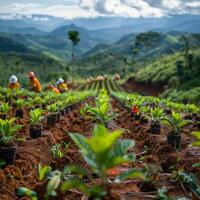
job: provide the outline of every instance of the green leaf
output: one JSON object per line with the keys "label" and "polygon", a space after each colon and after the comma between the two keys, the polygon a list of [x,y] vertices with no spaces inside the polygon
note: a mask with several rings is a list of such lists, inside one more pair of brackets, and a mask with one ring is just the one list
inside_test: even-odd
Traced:
{"label": "green leaf", "polygon": [[6,162],[2,159],[0,159],[0,167],[4,166],[5,164],[6,166]]}
{"label": "green leaf", "polygon": [[17,189],[17,195],[20,196],[26,196],[31,198],[31,200],[37,200],[37,193],[35,191],[28,189],[30,188],[21,187]]}
{"label": "green leaf", "polygon": [[73,177],[72,178],[68,178],[67,180],[62,183],[60,188],[61,192],[64,192],[70,189],[75,188],[79,189],[81,191],[87,195],[88,195],[88,188],[86,184],[81,180],[79,178]]}
{"label": "green leaf", "polygon": [[39,180],[42,181],[48,174],[49,172],[50,174],[51,168],[50,166],[46,166],[42,167],[40,163],[38,167],[39,176]]}
{"label": "green leaf", "polygon": [[143,172],[139,171],[140,170],[131,169],[129,170],[125,172],[124,172],[115,178],[114,182],[117,183],[119,183],[127,179],[138,179],[145,180],[146,178]]}
{"label": "green leaf", "polygon": [[95,128],[95,132],[94,135],[90,138],[88,142],[90,145],[93,152],[97,153],[101,153],[106,151],[116,142],[117,138],[119,138],[121,136],[122,132],[118,130],[115,131],[109,134],[108,133],[106,129],[101,126],[103,125],[99,125]]}
{"label": "green leaf", "polygon": [[129,140],[123,139],[124,140],[119,140],[116,145],[114,154],[117,155],[121,155],[121,156],[125,154],[127,151],[135,146],[135,142],[133,140]]}
{"label": "green leaf", "polygon": [[200,167],[200,162],[193,164],[192,167]]}
{"label": "green leaf", "polygon": [[200,140],[200,132],[198,131],[194,132],[191,134],[198,140]]}
{"label": "green leaf", "polygon": [[192,145],[193,146],[195,146],[200,147],[200,141],[195,141],[197,142],[193,142]]}
{"label": "green leaf", "polygon": [[56,194],[56,188],[57,190],[61,182],[61,178],[60,175],[56,175],[52,177],[48,183],[47,188],[47,196],[56,196],[57,192]]}
{"label": "green leaf", "polygon": [[76,174],[84,176],[86,176],[88,173],[85,169],[78,166],[66,166],[64,169],[63,173],[66,174]]}
{"label": "green leaf", "polygon": [[74,133],[69,133],[69,135],[74,142],[78,145],[82,152],[82,153],[86,154],[85,153],[90,151],[90,146],[89,146],[87,138],[80,134]]}

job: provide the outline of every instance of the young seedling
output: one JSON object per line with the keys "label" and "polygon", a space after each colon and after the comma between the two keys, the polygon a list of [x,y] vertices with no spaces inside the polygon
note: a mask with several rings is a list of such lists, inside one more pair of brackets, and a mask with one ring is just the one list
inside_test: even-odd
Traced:
{"label": "young seedling", "polygon": [[9,112],[11,108],[9,104],[10,103],[5,102],[1,102],[0,105],[0,118],[2,119],[6,119]]}
{"label": "young seedling", "polygon": [[26,104],[25,100],[21,99],[19,99],[15,101],[16,108],[17,108],[15,116],[21,118],[23,118],[23,108]]}
{"label": "young seedling", "polygon": [[6,163],[11,164],[14,162],[15,158],[17,145],[15,143],[17,139],[17,133],[22,127],[22,125],[19,125],[15,124],[15,118],[11,118],[13,119],[6,119],[4,120],[0,119],[0,153],[1,157]]}
{"label": "young seedling", "polygon": [[45,117],[41,114],[43,114],[43,110],[39,108],[32,110],[29,112],[30,117],[29,121],[30,125],[30,135],[32,138],[36,138],[41,137],[42,133],[42,129],[41,122],[44,118]]}
{"label": "young seedling", "polygon": [[164,110],[161,108],[157,107],[151,110],[151,116],[152,120],[151,125],[151,133],[155,134],[159,134],[161,131],[161,126],[160,122],[161,120],[164,116]]}
{"label": "young seedling", "polygon": [[64,142],[60,143],[59,143],[52,146],[50,150],[51,154],[56,158],[62,158],[65,154],[69,146],[69,144],[67,144]]}
{"label": "young seedling", "polygon": [[110,121],[112,120],[115,115],[112,113],[111,113],[110,109],[109,96],[106,90],[104,89],[103,88],[98,96],[98,97],[95,102],[96,106],[94,107],[87,104],[86,105],[81,111],[81,115],[82,114],[88,115],[92,117],[99,122],[105,126],[107,126]]}
{"label": "young seedling", "polygon": [[55,124],[59,117],[58,114],[58,107],[57,103],[53,103],[53,104],[47,106],[48,115],[47,120],[47,124],[53,126]]}
{"label": "young seedling", "polygon": [[180,149],[181,143],[181,130],[182,128],[190,123],[192,123],[192,121],[188,120],[184,120],[181,115],[182,114],[177,113],[173,111],[172,110],[172,115],[169,117],[165,117],[162,121],[165,125],[169,126],[173,129],[172,130],[168,135],[167,138],[167,142],[173,146],[175,150]]}

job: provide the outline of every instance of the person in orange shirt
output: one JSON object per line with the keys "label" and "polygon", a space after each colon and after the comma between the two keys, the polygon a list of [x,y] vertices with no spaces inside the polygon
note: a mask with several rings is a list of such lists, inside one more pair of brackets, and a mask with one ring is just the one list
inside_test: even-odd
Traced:
{"label": "person in orange shirt", "polygon": [[35,73],[33,72],[29,72],[28,75],[30,83],[30,87],[31,91],[33,91],[39,93],[42,91],[42,87],[39,81],[36,77]]}
{"label": "person in orange shirt", "polygon": [[10,76],[9,81],[8,88],[12,90],[16,90],[20,89],[20,82],[19,84],[18,79],[15,75],[11,75],[13,76]]}

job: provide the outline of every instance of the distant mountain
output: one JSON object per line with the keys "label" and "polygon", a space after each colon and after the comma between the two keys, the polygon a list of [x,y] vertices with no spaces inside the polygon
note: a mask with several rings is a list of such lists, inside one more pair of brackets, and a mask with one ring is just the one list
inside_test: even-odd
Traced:
{"label": "distant mountain", "polygon": [[90,31],[84,28],[79,27],[72,24],[72,25],[67,26],[63,26],[56,29],[49,33],[45,34],[36,35],[32,34],[28,34],[2,33],[0,35],[7,35],[7,37],[9,37],[13,40],[27,46],[35,51],[39,53],[44,53],[54,55],[58,59],[69,60],[71,57],[72,47],[72,43],[68,38],[68,31],[71,30],[75,30],[79,31],[81,39],[81,40],[77,47],[76,48],[76,54],[79,56],[85,53],[94,47],[98,44],[104,42],[104,41],[94,38],[90,35]]}
{"label": "distant mountain", "polygon": [[[100,53],[107,54],[111,54],[128,55],[133,54],[132,48],[133,49],[135,43],[135,39],[137,34],[130,34],[125,36],[116,42],[110,45],[99,45],[95,47],[81,57],[90,57],[96,55]],[[159,41],[158,42],[156,47],[149,52],[147,53],[152,54],[153,57],[156,57],[158,54],[161,55],[164,53],[169,53],[177,50],[181,48],[182,46],[180,43],[179,38],[181,34],[180,32],[176,32],[176,34],[175,35],[174,32],[166,34],[161,34],[161,40]]]}
{"label": "distant mountain", "polygon": [[29,34],[32,35],[36,35],[41,36],[39,35],[44,35],[48,34],[46,32],[36,28],[30,27],[24,28],[20,28],[12,26],[2,26],[0,30],[0,33],[9,33],[20,34],[25,35]]}
{"label": "distant mountain", "polygon": [[[0,15],[0,26],[3,30],[5,25],[6,27],[27,28],[34,28],[39,29],[45,32],[50,32],[57,28],[70,26],[70,24],[74,24],[78,27],[82,27],[89,30],[87,30],[90,36],[90,37],[102,40],[107,43],[114,42],[118,40],[122,37],[128,34],[133,33],[145,32],[151,30],[159,31],[165,33],[172,31],[180,31],[195,32],[199,32],[200,28],[199,23],[200,19],[200,15],[174,15],[158,18],[134,18],[112,17],[106,17],[90,18],[86,19],[84,18],[69,20],[62,18],[45,15],[33,15],[27,18],[26,16],[19,18],[21,19],[8,20],[4,19],[7,17]],[[16,32],[8,31],[14,33],[20,33],[15,31]]]}
{"label": "distant mountain", "polygon": [[11,52],[26,53],[32,53],[32,50],[30,49],[26,46],[11,39],[11,38],[4,36],[0,36],[0,51],[3,52]]}
{"label": "distant mountain", "polygon": [[46,32],[49,32],[58,27],[61,26],[69,24],[73,23],[71,22],[67,22],[66,24],[66,20],[62,18],[50,16],[48,15],[33,15],[26,17],[28,16],[16,16],[14,19],[12,16],[12,12],[11,14],[7,13],[8,14],[0,14],[0,27],[7,26],[21,28],[29,28],[31,27],[35,28],[40,29]]}

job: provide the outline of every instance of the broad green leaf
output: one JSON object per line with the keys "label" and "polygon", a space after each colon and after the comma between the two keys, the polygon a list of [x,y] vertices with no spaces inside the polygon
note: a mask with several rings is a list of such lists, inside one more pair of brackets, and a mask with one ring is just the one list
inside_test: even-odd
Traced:
{"label": "broad green leaf", "polygon": [[99,126],[96,128],[100,131],[94,135],[94,136],[90,138],[88,142],[89,142],[90,145],[92,150],[96,153],[101,153],[106,151],[116,142],[117,138],[119,138],[121,136],[122,132],[117,130],[118,131],[115,131],[111,133],[107,133],[106,135],[102,136],[101,131],[100,133],[101,129],[102,128],[98,129]]}
{"label": "broad green leaf", "polygon": [[21,187],[17,189],[17,195],[20,196],[26,196],[31,198],[31,200],[37,200],[37,193],[35,191],[28,189],[30,188]]}
{"label": "broad green leaf", "polygon": [[192,134],[196,139],[200,140],[200,132],[196,132],[198,131],[192,133]]}
{"label": "broad green leaf", "polygon": [[64,169],[63,173],[66,174],[76,174],[84,176],[86,176],[88,173],[85,169],[78,166],[66,166]]}
{"label": "broad green leaf", "polygon": [[0,167],[5,165],[7,163],[2,159],[0,159]]}
{"label": "broad green leaf", "polygon": [[88,192],[88,188],[86,184],[81,180],[79,178],[73,177],[71,178],[69,178],[61,184],[60,191],[63,192],[64,192],[70,189],[75,188],[79,189],[81,191],[87,195],[89,195]]}
{"label": "broad green leaf", "polygon": [[200,141],[195,141],[197,142],[193,142],[192,145],[193,146],[195,146],[200,147]]}
{"label": "broad green leaf", "polygon": [[74,142],[78,145],[82,153],[83,151],[84,155],[85,153],[90,151],[90,147],[88,143],[88,139],[82,135],[81,134],[73,133],[69,133],[69,135]]}
{"label": "broad green leaf", "polygon": [[48,183],[47,188],[47,196],[54,196],[58,193],[56,193],[56,188],[57,190],[61,182],[61,178],[60,175],[56,175],[52,177]]}
{"label": "broad green leaf", "polygon": [[138,179],[145,180],[146,178],[144,174],[144,173],[141,172],[141,171],[133,169],[131,169],[129,170],[125,172],[124,172],[115,178],[114,182],[117,183],[119,183],[127,179]]}
{"label": "broad green leaf", "polygon": [[51,167],[50,166],[46,166],[42,167],[40,163],[38,167],[39,176],[39,180],[42,181],[51,170]]}
{"label": "broad green leaf", "polygon": [[123,139],[124,140],[119,140],[116,144],[115,151],[112,153],[115,155],[121,155],[121,156],[125,154],[126,152],[127,154],[127,151],[135,146],[135,142],[133,140],[129,140]]}
{"label": "broad green leaf", "polygon": [[200,167],[200,162],[193,164],[192,167]]}

